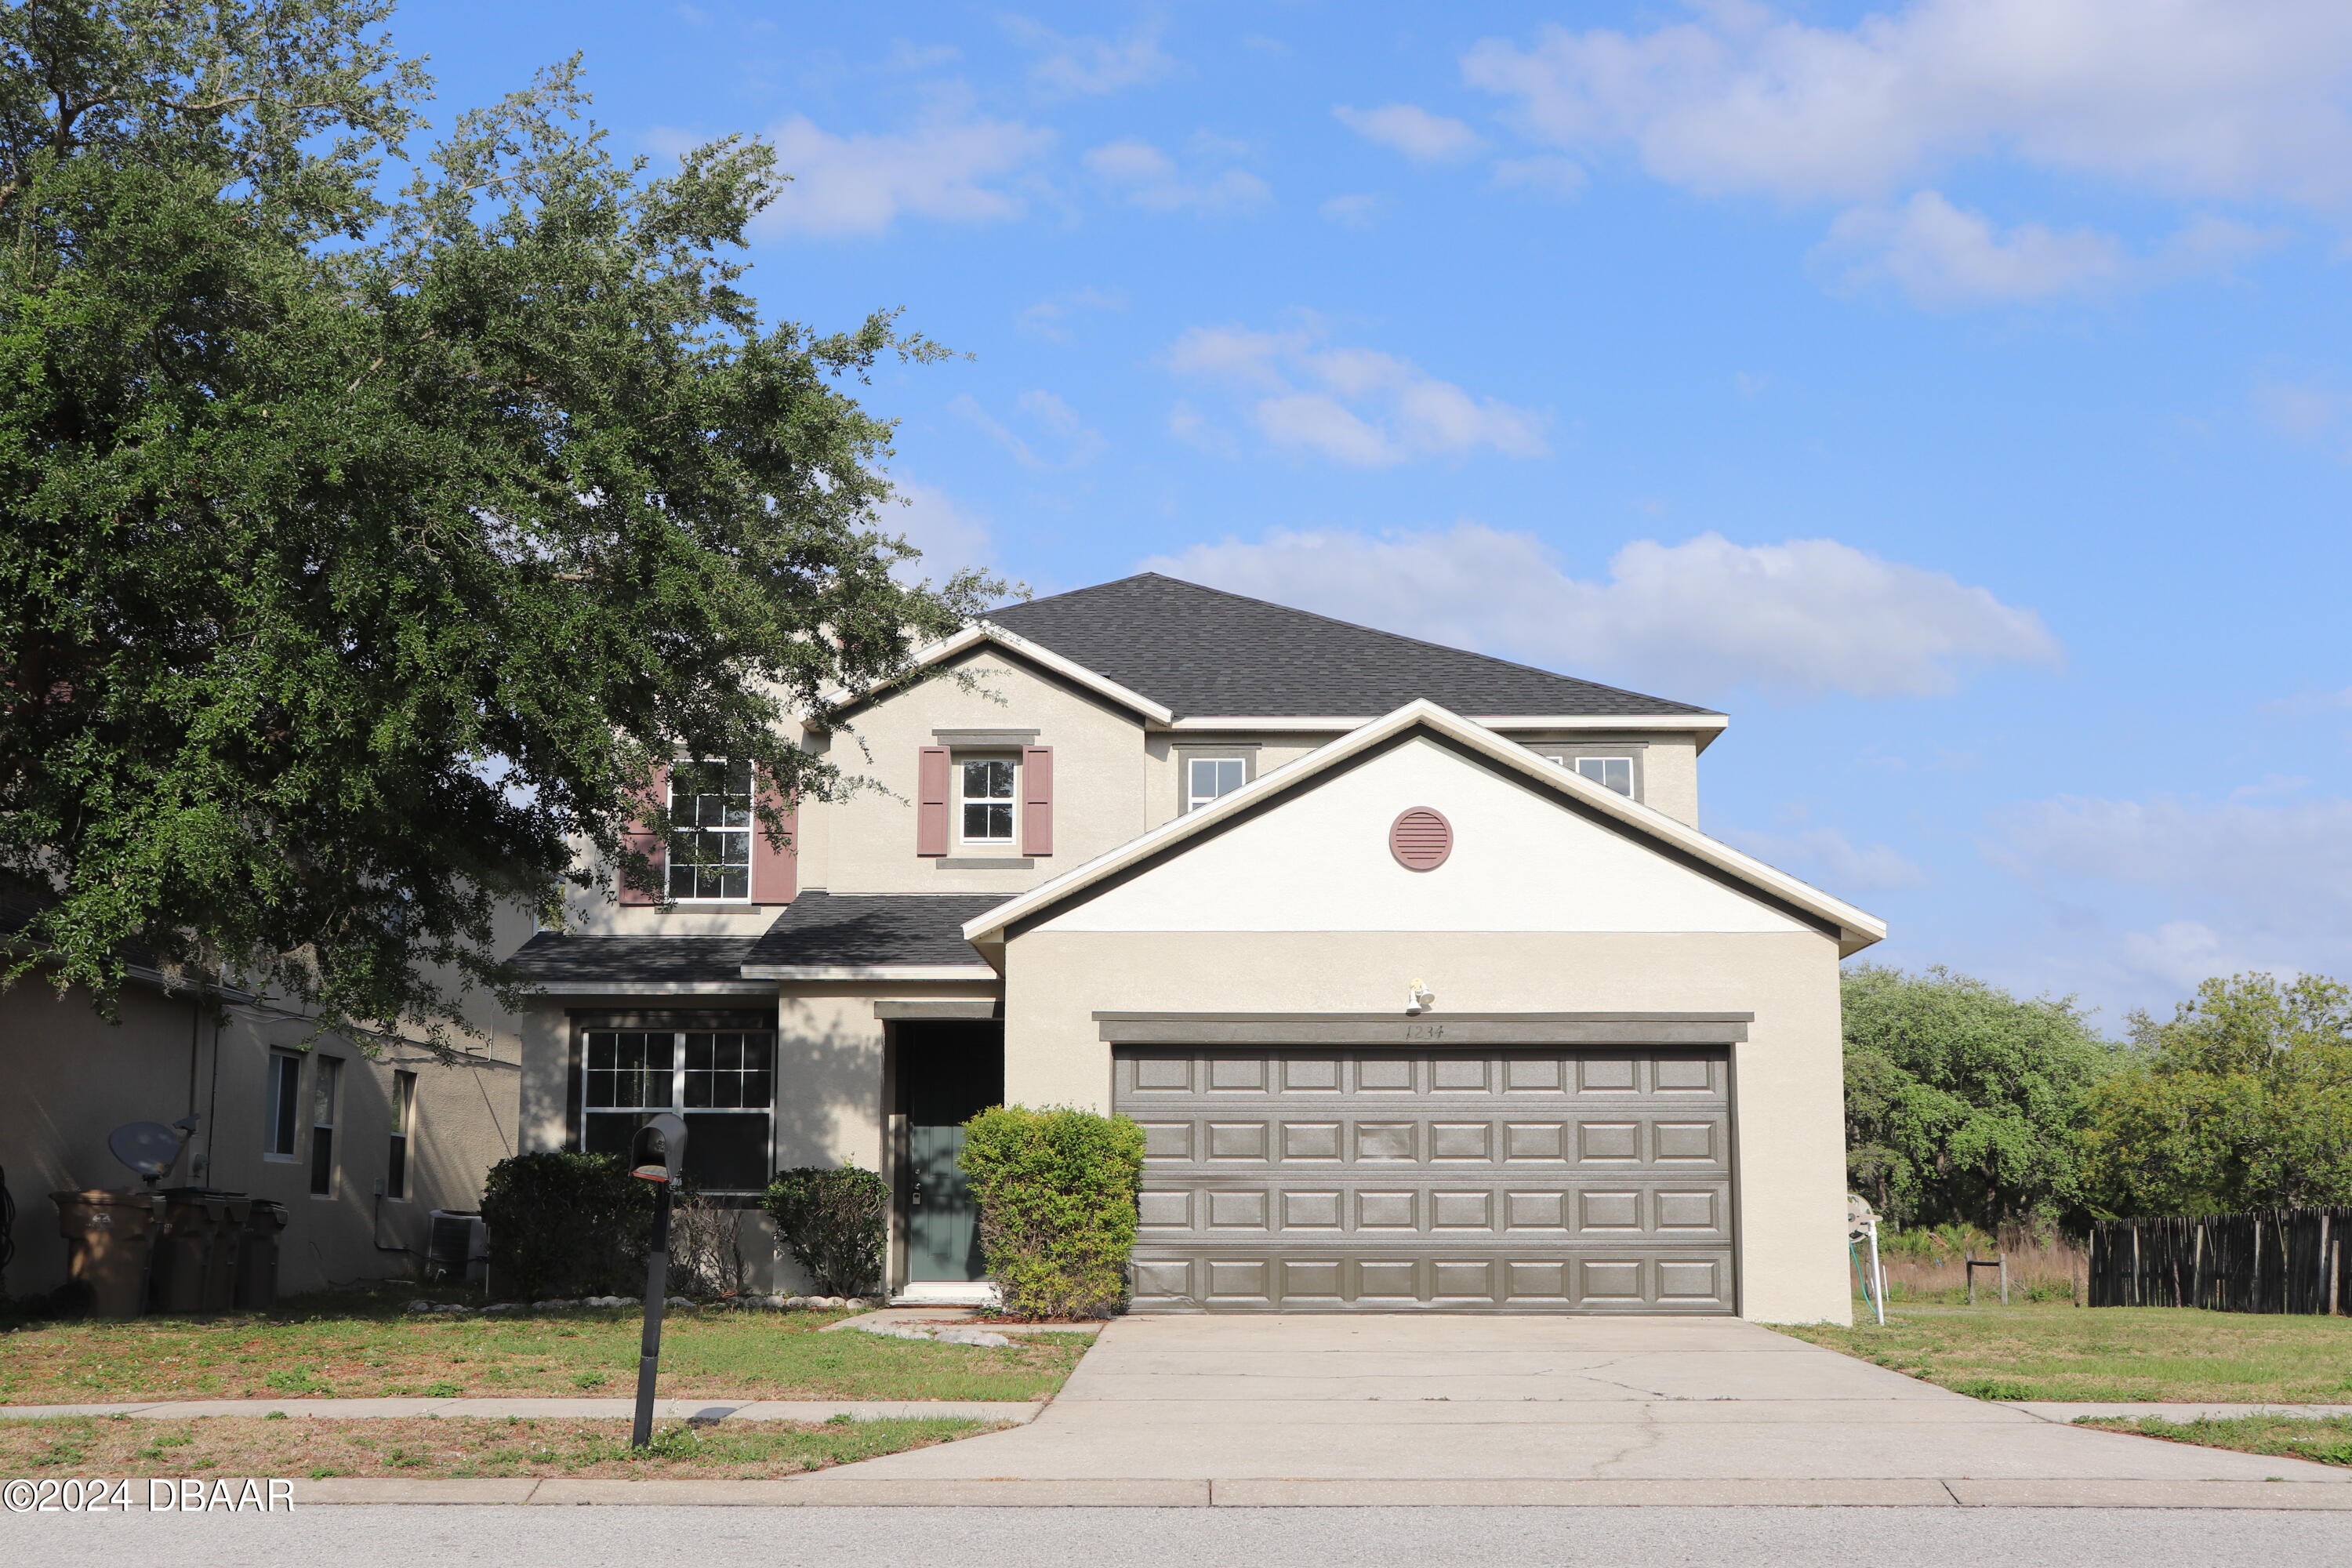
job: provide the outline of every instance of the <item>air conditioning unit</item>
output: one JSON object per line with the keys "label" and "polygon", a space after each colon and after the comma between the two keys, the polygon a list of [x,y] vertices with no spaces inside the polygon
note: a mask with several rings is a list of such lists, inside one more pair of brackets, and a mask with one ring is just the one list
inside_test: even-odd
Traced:
{"label": "air conditioning unit", "polygon": [[459,1279],[470,1283],[484,1279],[488,1257],[487,1226],[478,1211],[435,1210],[430,1213],[425,1273],[427,1281]]}

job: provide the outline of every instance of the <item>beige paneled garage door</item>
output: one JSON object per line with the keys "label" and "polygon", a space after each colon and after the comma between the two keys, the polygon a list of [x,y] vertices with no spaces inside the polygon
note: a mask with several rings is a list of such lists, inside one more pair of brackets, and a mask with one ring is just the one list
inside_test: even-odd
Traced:
{"label": "beige paneled garage door", "polygon": [[1116,1108],[1143,1125],[1148,1142],[1133,1300],[1136,1310],[1410,1310],[1724,1313],[1734,1310],[1728,1065],[1726,1054],[1703,1048],[1471,1047],[1448,1052],[1326,1047],[1122,1046],[1116,1049]]}

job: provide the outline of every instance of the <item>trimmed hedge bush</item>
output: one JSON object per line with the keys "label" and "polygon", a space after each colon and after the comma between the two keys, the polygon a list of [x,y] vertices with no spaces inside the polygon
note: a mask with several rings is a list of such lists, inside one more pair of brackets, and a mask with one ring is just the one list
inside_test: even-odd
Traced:
{"label": "trimmed hedge bush", "polygon": [[890,1191],[881,1175],[855,1166],[833,1168],[803,1167],[780,1172],[764,1194],[762,1204],[796,1261],[810,1277],[816,1292],[828,1295],[864,1296],[877,1294],[881,1288]]}
{"label": "trimmed hedge bush", "polygon": [[630,1176],[625,1160],[618,1155],[545,1151],[511,1157],[493,1165],[486,1181],[481,1211],[488,1232],[488,1286],[499,1299],[525,1300],[642,1292],[653,1205],[652,1184]]}
{"label": "trimmed hedge bush", "polygon": [[1128,1295],[1125,1267],[1136,1237],[1144,1140],[1142,1129],[1131,1121],[1064,1107],[1032,1108],[996,1106],[968,1121],[960,1164],[979,1205],[981,1236],[990,1274],[999,1286],[1006,1313],[1018,1318],[1080,1318],[1109,1315],[1121,1308]]}

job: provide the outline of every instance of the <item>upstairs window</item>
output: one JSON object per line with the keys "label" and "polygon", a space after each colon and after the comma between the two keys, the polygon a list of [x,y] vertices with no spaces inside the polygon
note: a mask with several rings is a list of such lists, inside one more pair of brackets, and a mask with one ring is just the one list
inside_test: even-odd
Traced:
{"label": "upstairs window", "polygon": [[1570,756],[1547,753],[1546,760],[1561,766],[1570,767],[1582,777],[1629,797],[1634,796],[1633,760],[1628,756]]}
{"label": "upstairs window", "polygon": [[1239,756],[1215,756],[1195,755],[1186,759],[1186,791],[1185,810],[1189,812],[1200,809],[1224,795],[1237,791],[1247,780],[1247,760]]}
{"label": "upstairs window", "polygon": [[1010,844],[1013,841],[1016,763],[1011,759],[971,759],[960,762],[957,772],[960,780],[961,837],[966,844]]}
{"label": "upstairs window", "polygon": [[268,1058],[267,1079],[267,1121],[265,1126],[264,1158],[291,1162],[296,1156],[302,1057],[291,1051],[272,1050]]}
{"label": "upstairs window", "polygon": [[672,825],[667,855],[667,892],[672,900],[747,900],[751,895],[752,786],[751,764],[746,761],[679,763],[671,771],[668,808]]}
{"label": "upstairs window", "polygon": [[335,1180],[334,1133],[337,1116],[341,1060],[322,1057],[316,1059],[313,1081],[310,1177],[310,1191],[313,1195],[331,1195]]}
{"label": "upstairs window", "polygon": [[416,1076],[414,1072],[395,1070],[393,1075],[389,1139],[386,1167],[386,1197],[401,1201],[408,1196],[409,1148],[413,1121]]}

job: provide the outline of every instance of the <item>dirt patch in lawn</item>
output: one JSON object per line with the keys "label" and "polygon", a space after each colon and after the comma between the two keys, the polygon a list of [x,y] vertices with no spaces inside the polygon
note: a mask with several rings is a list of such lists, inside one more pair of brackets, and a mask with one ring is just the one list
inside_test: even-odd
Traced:
{"label": "dirt patch in lawn", "polygon": [[373,1419],[216,1417],[169,1420],[112,1416],[0,1421],[0,1478],[151,1477],[467,1479],[512,1477],[765,1479],[787,1477],[1000,1429],[1003,1424],[950,1419],[896,1419],[822,1424],[730,1421],[703,1426],[667,1421],[657,1426],[652,1447],[641,1452],[628,1448],[629,1424],[619,1420],[434,1417]]}
{"label": "dirt patch in lawn", "polygon": [[2178,1422],[2162,1418],[2081,1417],[2074,1424],[2260,1455],[2297,1458],[2352,1468],[2352,1417],[2302,1417],[2277,1415],[2248,1416]]}
{"label": "dirt patch in lawn", "polygon": [[1891,1311],[1886,1326],[1791,1325],[1780,1331],[1979,1398],[2121,1403],[2347,1403],[2352,1393],[2352,1319],[2227,1313],[2181,1309],[2083,1309],[2063,1304],[2001,1308],[1902,1307]]}
{"label": "dirt patch in lawn", "polygon": [[[641,1319],[635,1309],[582,1309],[493,1316],[403,1314],[397,1300],[362,1292],[296,1300],[269,1313],[37,1324],[0,1336],[0,1404],[115,1403],[164,1399],[504,1395],[603,1396],[634,1392]],[[1050,1397],[1091,1342],[1087,1335],[1027,1334],[1001,1349],[893,1339],[858,1332],[819,1333],[845,1313],[672,1308],[663,1334],[662,1396],[766,1399],[1024,1401]]]}

